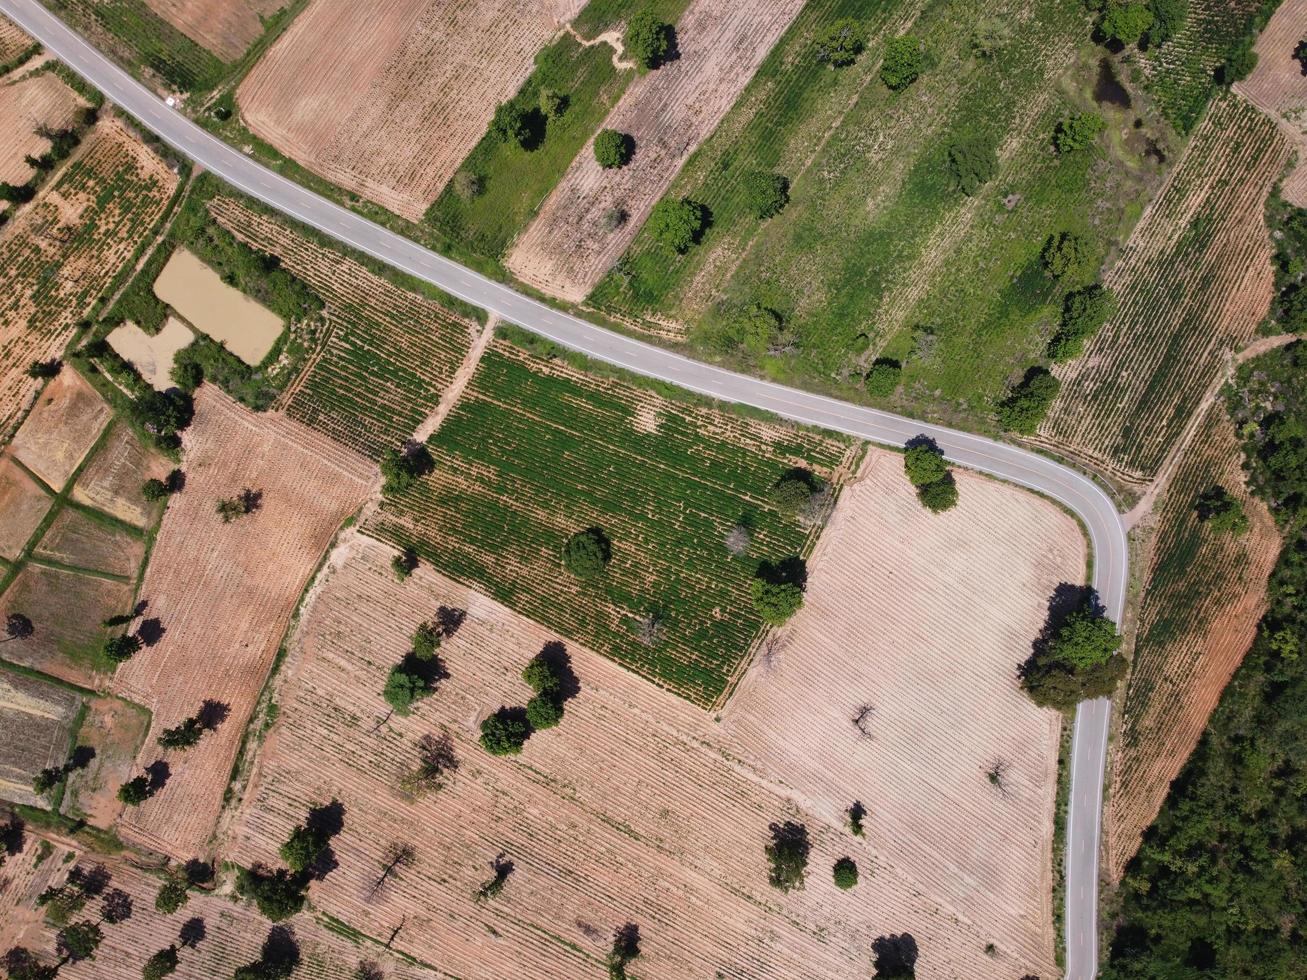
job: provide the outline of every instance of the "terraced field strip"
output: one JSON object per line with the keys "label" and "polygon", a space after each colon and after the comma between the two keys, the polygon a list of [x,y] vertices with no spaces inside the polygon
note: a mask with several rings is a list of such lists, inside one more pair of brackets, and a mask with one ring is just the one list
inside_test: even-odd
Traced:
{"label": "terraced field strip", "polygon": [[1039,434],[1082,454],[1129,481],[1146,482],[1158,470],[1226,358],[1249,341],[1268,308],[1272,290],[1271,245],[1262,214],[1266,196],[1288,159],[1289,146],[1272,121],[1238,96],[1228,95],[1215,103],[1162,190],[1140,222],[1107,282],[1119,298],[1119,311],[1090,342],[1083,357],[1056,370],[1064,384]]}
{"label": "terraced field strip", "polygon": [[[1152,548],[1114,769],[1108,816],[1109,872],[1118,879],[1166,797],[1171,783],[1197,744],[1229,678],[1243,660],[1265,606],[1266,583],[1280,548],[1280,538],[1267,507],[1245,490],[1241,451],[1222,399],[1210,409],[1157,509],[1157,535]],[[1251,521],[1250,531],[1240,537],[1205,529],[1195,510],[1198,495],[1218,483],[1240,502]]]}
{"label": "terraced field strip", "polygon": [[[504,340],[493,342],[462,398],[428,444],[436,462],[435,472],[409,491],[384,503],[368,530],[387,541],[415,549],[457,580],[476,585],[504,603],[704,706],[720,697],[763,628],[747,589],[761,559],[777,561],[805,552],[812,532],[770,506],[766,493],[791,467],[805,467],[839,484],[855,451],[853,441],[666,399],[635,385],[539,358]],[[612,541],[613,560],[600,580],[582,584],[561,569],[561,548],[574,531],[598,525]],[[725,537],[740,520],[753,525],[750,555],[735,559],[725,548]],[[637,638],[638,625],[654,609],[664,618],[663,640],[648,647]]]}
{"label": "terraced field strip", "polygon": [[6,289],[0,292],[0,414],[0,441],[7,439],[19,415],[41,383],[25,374],[32,362],[62,355],[78,320],[87,313],[93,300],[106,288],[162,214],[178,180],[164,162],[127,134],[114,120],[104,120],[85,139],[82,153],[31,203],[25,206],[0,238],[0,268],[4,268]]}
{"label": "terraced field strip", "polygon": [[289,416],[376,460],[384,449],[398,447],[434,409],[469,349],[478,325],[431,301],[392,284],[336,252],[299,236],[280,222],[226,197],[213,200],[211,210],[218,222],[247,244],[278,257],[287,269],[305,281],[326,302],[327,331],[300,378],[290,383],[280,404]]}

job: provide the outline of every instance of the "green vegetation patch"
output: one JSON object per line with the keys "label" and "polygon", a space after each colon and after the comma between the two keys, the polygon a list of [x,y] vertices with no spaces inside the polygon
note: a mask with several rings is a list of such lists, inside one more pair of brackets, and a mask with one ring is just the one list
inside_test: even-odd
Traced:
{"label": "green vegetation patch", "polygon": [[648,11],[658,22],[674,24],[689,4],[689,0],[591,0],[572,21],[572,26],[582,37],[592,38],[627,22],[637,12]]}
{"label": "green vegetation patch", "polygon": [[[761,567],[803,555],[854,452],[852,441],[734,414],[705,404],[672,400],[622,379],[585,372],[560,359],[541,358],[502,338],[491,346],[457,406],[428,443],[436,469],[407,490],[388,498],[368,530],[429,560],[439,569],[702,706],[722,696],[764,626],[751,601],[751,583]],[[772,487],[795,468],[808,471],[825,492],[799,512],[773,501]],[[575,555],[582,540],[598,542],[593,560],[582,566]]]}

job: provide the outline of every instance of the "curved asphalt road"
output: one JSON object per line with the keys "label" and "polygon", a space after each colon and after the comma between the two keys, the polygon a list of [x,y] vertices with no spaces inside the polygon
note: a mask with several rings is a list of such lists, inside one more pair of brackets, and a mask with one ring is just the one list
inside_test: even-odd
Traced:
{"label": "curved asphalt road", "polygon": [[[0,9],[121,108],[137,118],[171,146],[251,196],[374,257],[555,342],[620,367],[726,401],[751,405],[799,421],[897,447],[923,433],[936,441],[949,460],[1040,492],[1074,510],[1088,530],[1094,557],[1093,583],[1113,620],[1120,620],[1128,576],[1126,531],[1115,505],[1091,480],[1066,466],[1007,444],[805,392],[727,371],[589,324],[525,296],[387,230],[274,173],[215,138],[165,104],[33,0],[0,0]],[[1075,716],[1071,794],[1067,825],[1067,978],[1087,980],[1097,972],[1097,892],[1102,793],[1110,701],[1101,699],[1081,704]]]}

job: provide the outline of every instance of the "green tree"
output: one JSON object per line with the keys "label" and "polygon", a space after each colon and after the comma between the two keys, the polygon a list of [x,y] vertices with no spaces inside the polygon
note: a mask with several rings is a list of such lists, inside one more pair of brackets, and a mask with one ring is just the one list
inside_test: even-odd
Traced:
{"label": "green tree", "polygon": [[928,510],[937,513],[949,510],[957,505],[959,498],[959,492],[955,481],[950,474],[940,480],[919,487],[917,491],[919,500]]}
{"label": "green tree", "polygon": [[203,735],[204,730],[198,717],[193,716],[185,719],[176,726],[162,731],[157,740],[157,744],[162,748],[184,750],[197,744]]}
{"label": "green tree", "polygon": [[565,112],[569,101],[566,96],[553,89],[545,87],[540,89],[539,96],[539,107],[542,114],[548,119],[556,119],[562,116]]}
{"label": "green tree", "polygon": [[159,392],[151,389],[135,399],[131,411],[132,419],[152,434],[171,444],[177,433],[189,426],[194,414],[193,403],[189,395],[173,388],[166,392]]}
{"label": "green tree", "polygon": [[380,465],[383,482],[382,492],[387,496],[401,493],[408,489],[420,478],[430,473],[434,468],[434,461],[425,445],[411,445],[402,450],[388,449],[383,452]]}
{"label": "green tree", "polygon": [[522,672],[522,679],[537,694],[555,695],[561,688],[561,677],[550,660],[543,656],[538,655],[526,664]]}
{"label": "green tree", "polygon": [[170,945],[157,951],[147,960],[142,969],[142,980],[160,980],[176,971],[179,962],[177,949],[176,945]]}
{"label": "green tree", "polygon": [[1033,435],[1056,397],[1060,387],[1060,381],[1044,368],[1036,366],[1029,369],[1021,381],[997,407],[998,420],[1004,429],[1026,435]]}
{"label": "green tree", "polygon": [[481,722],[480,743],[485,750],[494,755],[511,755],[520,753],[532,731],[529,723],[522,713],[508,708],[501,708]]}
{"label": "green tree", "polygon": [[31,363],[26,372],[28,376],[34,379],[48,379],[58,376],[62,367],[62,362],[56,358],[44,361],[35,361]]}
{"label": "green tree", "polygon": [[561,721],[563,714],[563,705],[552,696],[547,694],[539,694],[530,699],[526,706],[526,719],[532,729],[538,731],[556,727]]}
{"label": "green tree", "polygon": [[948,475],[948,465],[941,450],[932,442],[923,439],[908,446],[904,454],[904,468],[909,481],[917,488],[943,480]]}
{"label": "green tree", "polygon": [[998,173],[998,162],[995,144],[981,137],[970,137],[951,144],[947,150],[947,162],[953,188],[968,196],[974,196],[984,184],[991,180]]}
{"label": "green tree", "polygon": [[708,338],[713,347],[726,351],[739,348],[751,355],[759,357],[769,353],[782,342],[784,325],[780,314],[774,310],[759,304],[754,304],[737,309],[723,317],[720,328]]}
{"label": "green tree", "polygon": [[87,920],[67,925],[56,934],[56,948],[63,960],[76,962],[81,960],[94,959],[95,953],[104,938],[102,929],[98,923]]}
{"label": "green tree", "polygon": [[1046,274],[1055,280],[1081,281],[1092,269],[1094,255],[1092,247],[1086,239],[1071,232],[1063,231],[1048,238],[1041,252],[1041,260]]}
{"label": "green tree", "polygon": [[769,827],[771,839],[764,849],[770,867],[768,883],[784,892],[803,887],[810,849],[810,844],[806,827],[790,820],[783,823],[772,823]]}
{"label": "green tree", "polygon": [[843,18],[833,22],[818,34],[815,44],[817,60],[833,67],[843,67],[853,64],[865,48],[867,38],[865,27],[854,18]]}
{"label": "green tree", "polygon": [[63,767],[47,767],[38,772],[33,779],[32,786],[33,792],[39,796],[46,796],[62,783],[65,777],[65,773]]}
{"label": "green tree", "polygon": [[1220,83],[1227,86],[1248,77],[1256,67],[1259,57],[1254,49],[1255,37],[1250,35],[1244,38],[1230,49],[1219,70]]}
{"label": "green tree", "polygon": [[573,534],[564,545],[562,559],[564,568],[575,577],[582,580],[595,579],[605,571],[608,563],[611,559],[611,544],[602,531],[596,528],[591,528]]}
{"label": "green tree", "polygon": [[834,883],[842,890],[848,890],[852,888],[858,883],[859,875],[857,864],[852,858],[846,856],[839,859],[834,863],[832,870]]}
{"label": "green tree", "polygon": [[138,806],[152,795],[148,778],[143,775],[138,775],[120,785],[117,794],[117,800],[128,806]]}
{"label": "green tree", "polygon": [[311,827],[307,823],[294,827],[288,839],[280,846],[279,855],[292,873],[299,874],[307,870],[327,848],[330,839],[320,829]]}
{"label": "green tree", "polygon": [[490,134],[500,143],[516,142],[520,146],[525,147],[530,144],[532,137],[529,117],[525,109],[514,100],[497,104],[489,129]]}
{"label": "green tree", "polygon": [[44,964],[25,947],[18,946],[12,948],[5,953],[2,961],[9,980],[55,980],[58,974],[58,966]]}
{"label": "green tree", "polygon": [[780,213],[788,202],[789,180],[781,174],[764,171],[750,171],[741,179],[741,192],[744,206],[748,212],[760,219],[767,219]]}
{"label": "green tree", "polygon": [[253,900],[261,913],[272,922],[282,921],[300,911],[305,901],[304,889],[306,882],[301,876],[293,876],[287,869],[279,868],[274,871],[257,865],[252,869],[239,868],[237,872],[236,890],[239,895]]}
{"label": "green tree", "polygon": [[891,39],[886,43],[880,74],[881,81],[892,91],[901,91],[917,79],[924,68],[925,60],[922,44],[919,39],[911,35],[902,35]]}
{"label": "green tree", "polygon": [[867,392],[876,397],[890,397],[899,386],[902,376],[902,366],[900,362],[893,359],[881,357],[874,360],[866,374],[864,380]]}
{"label": "green tree", "polygon": [[790,619],[802,606],[804,597],[802,587],[796,583],[788,581],[772,581],[762,577],[755,577],[750,584],[751,595],[754,607],[764,621],[774,626],[781,626]]}
{"label": "green tree", "polygon": [[1119,652],[1121,640],[1114,623],[1107,619],[1091,595],[1061,620],[1050,636],[1042,638],[1020,672],[1023,687],[1035,703],[1069,712],[1080,700],[1109,695],[1125,673],[1126,662]]}
{"label": "green tree", "polygon": [[1149,8],[1153,15],[1153,22],[1147,31],[1150,48],[1160,46],[1178,34],[1188,17],[1188,0],[1150,0]]}
{"label": "green tree", "polygon": [[791,514],[797,514],[809,503],[816,489],[815,478],[808,470],[791,470],[780,477],[768,491],[768,496],[773,505],[782,511]]}
{"label": "green tree", "polygon": [[1239,500],[1231,495],[1225,488],[1219,485],[1215,485],[1203,491],[1198,497],[1195,508],[1198,517],[1212,532],[1239,536],[1247,532],[1250,526],[1249,520]]}
{"label": "green tree", "polygon": [[706,226],[707,212],[703,205],[683,197],[679,200],[662,199],[652,209],[647,224],[650,232],[656,241],[677,254],[682,254],[698,241]]}
{"label": "green tree", "polygon": [[172,914],[186,904],[189,899],[189,881],[184,874],[173,872],[166,877],[156,896],[155,903],[156,910],[164,914]]}
{"label": "green tree", "polygon": [[437,623],[427,621],[418,624],[411,636],[412,652],[415,657],[423,661],[429,661],[434,657],[442,642],[443,636],[441,628]]}
{"label": "green tree", "polygon": [[1106,37],[1126,45],[1136,44],[1153,24],[1154,16],[1148,5],[1141,3],[1122,3],[1111,0],[1100,21],[1100,28]]}
{"label": "green tree", "polygon": [[1064,300],[1059,329],[1050,340],[1048,347],[1048,355],[1054,362],[1061,363],[1074,359],[1082,353],[1085,344],[1116,311],[1116,303],[1114,294],[1099,284],[1095,284],[1069,293]]}
{"label": "green tree", "polygon": [[1059,121],[1054,130],[1053,143],[1059,153],[1065,154],[1083,150],[1091,146],[1100,134],[1104,132],[1106,125],[1101,115],[1093,112],[1082,112],[1073,114]]}
{"label": "green tree", "polygon": [[383,690],[383,698],[398,716],[406,716],[410,714],[414,703],[430,695],[434,690],[423,673],[416,664],[407,659],[392,667],[387,677]]}
{"label": "green tree", "polygon": [[397,579],[401,582],[406,580],[418,566],[418,558],[413,548],[406,548],[399,553],[393,556],[391,560],[391,568]]}
{"label": "green tree", "polygon": [[156,502],[170,496],[170,490],[167,484],[162,480],[155,478],[150,478],[143,482],[141,493],[145,500],[149,502]]}
{"label": "green tree", "polygon": [[631,136],[613,129],[603,129],[596,135],[593,146],[595,160],[605,169],[619,168],[629,163],[634,151],[634,141]]}
{"label": "green tree", "polygon": [[115,663],[122,663],[134,656],[141,649],[143,644],[139,637],[130,634],[108,637],[103,645],[102,652],[106,658]]}
{"label": "green tree", "polygon": [[639,11],[632,16],[623,35],[623,51],[636,65],[639,71],[647,71],[659,67],[671,51],[673,34],[671,26],[660,21],[652,11],[646,8]]}

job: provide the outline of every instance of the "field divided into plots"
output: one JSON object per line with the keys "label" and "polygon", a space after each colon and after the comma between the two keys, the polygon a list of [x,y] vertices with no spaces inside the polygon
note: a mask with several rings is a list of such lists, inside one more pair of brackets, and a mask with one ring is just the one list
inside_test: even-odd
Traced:
{"label": "field divided into plots", "polygon": [[[768,504],[769,488],[792,467],[808,467],[823,478],[842,480],[854,450],[850,441],[663,398],[644,388],[534,355],[502,339],[490,347],[461,399],[428,444],[436,463],[434,473],[384,505],[369,530],[396,545],[411,546],[456,580],[473,584],[511,607],[593,648],[701,705],[720,698],[762,627],[747,589],[760,560],[780,561],[804,552],[812,531]],[[612,543],[612,561],[600,580],[583,584],[561,569],[561,549],[571,534],[593,526],[600,527]],[[753,525],[749,556],[733,558],[724,541],[738,521]],[[648,646],[637,638],[639,624],[653,611],[663,619],[662,639]]]}
{"label": "field divided into plots", "polygon": [[1248,342],[1268,309],[1272,290],[1271,245],[1264,218],[1265,197],[1289,158],[1289,146],[1270,119],[1235,95],[1216,101],[1159,195],[1140,222],[1107,281],[1119,299],[1119,311],[1090,342],[1083,357],[1058,369],[1063,388],[1040,430],[1041,435],[1088,458],[1129,481],[1145,481],[1157,471],[1229,354]]}
{"label": "field divided into plots", "polygon": [[227,197],[214,199],[210,207],[218,223],[251,246],[279,257],[285,268],[308,284],[325,302],[326,333],[311,340],[313,347],[301,376],[290,383],[278,403],[293,418],[376,460],[384,449],[398,447],[433,410],[467,352],[477,325],[432,301],[398,287],[330,249],[307,240],[277,221]]}
{"label": "field divided into plots", "polygon": [[[1266,506],[1247,492],[1241,467],[1243,456],[1223,400],[1212,404],[1157,508],[1157,531],[1150,556],[1130,679],[1126,691],[1109,814],[1110,871],[1119,878],[1166,797],[1171,782],[1193,750],[1231,675],[1243,660],[1265,606],[1266,583],[1279,551],[1280,539]],[[1248,533],[1238,536],[1212,531],[1199,522],[1195,507],[1199,495],[1217,483],[1239,500],[1251,523]]]}

